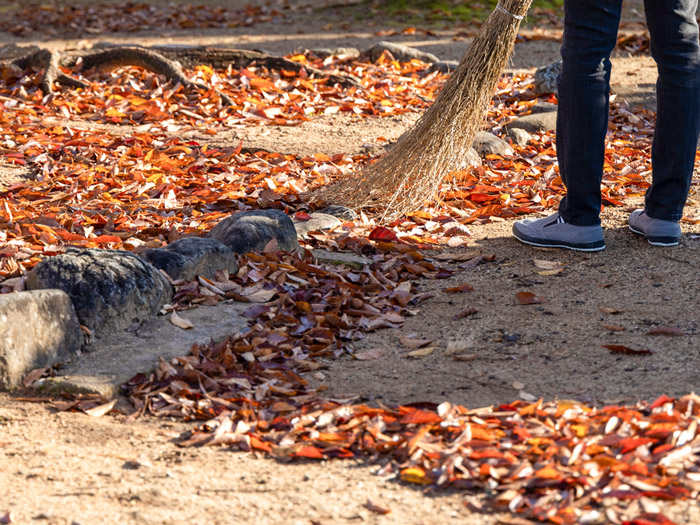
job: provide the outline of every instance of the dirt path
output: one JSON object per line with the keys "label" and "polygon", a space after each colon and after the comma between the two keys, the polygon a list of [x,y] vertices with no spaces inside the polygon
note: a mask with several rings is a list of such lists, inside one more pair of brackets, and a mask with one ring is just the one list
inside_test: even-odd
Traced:
{"label": "dirt path", "polygon": [[[421,281],[420,288],[436,293],[401,330],[376,332],[356,346],[356,350],[380,347],[388,350],[379,360],[363,362],[345,358],[327,363],[325,383],[331,396],[349,392],[390,402],[450,401],[474,407],[510,401],[519,397],[571,398],[595,404],[619,403],[696,391],[700,357],[696,351],[700,330],[697,311],[700,288],[697,278],[700,226],[685,224],[682,245],[666,251],[653,248],[626,230],[627,209],[612,209],[603,214],[608,249],[603,253],[586,255],[523,247],[509,237],[511,222],[473,225],[470,245],[460,251],[479,249],[496,255],[495,260],[457,273],[448,281]],[[12,512],[12,523],[80,524],[103,523],[192,523],[331,524],[337,523],[494,524],[499,517],[469,513],[463,492],[429,494],[393,479],[372,475],[378,468],[359,461],[287,464],[216,448],[180,449],[172,442],[189,425],[178,421],[143,418],[132,422],[122,416],[98,418],[58,412],[42,404],[22,403],[2,393],[0,405],[0,524],[5,512]],[[181,31],[159,35],[129,34],[21,39],[0,34],[0,43],[38,44],[60,48],[86,46],[103,39],[111,42],[225,44],[286,54],[299,47],[355,46],[363,49],[381,39],[408,42],[445,59],[459,59],[466,45],[457,28],[436,30],[436,36],[415,35],[377,36],[380,29],[395,29],[390,23],[371,26],[343,18],[344,10],[315,11],[297,5],[285,11],[285,20],[229,30]],[[380,136],[392,139],[410,126],[415,116],[352,122],[335,115],[294,128],[269,126],[235,130],[208,140],[213,143],[232,143],[244,138],[246,145],[288,153],[354,153]],[[617,57],[613,82],[621,97],[653,106],[654,67],[649,57]],[[546,64],[559,57],[557,42],[534,40],[518,46],[512,67],[523,70]],[[435,340],[436,351],[423,358],[409,359],[397,340],[401,332]],[[663,509],[679,523],[700,523],[698,506],[687,502]],[[654,351],[649,356],[614,355],[600,345],[613,343]],[[545,277],[535,272],[534,258],[563,263],[563,273]],[[543,298],[541,305],[516,306],[515,293],[528,290]],[[679,327],[687,334],[677,337],[645,335],[652,327]],[[474,286],[473,294],[447,295],[441,289],[467,281]],[[8,183],[27,174],[0,166],[0,180]],[[392,510],[383,517],[363,507],[368,498]],[[460,361],[445,352],[450,341],[471,357]],[[686,215],[700,216],[700,197],[694,193]],[[456,321],[456,314],[467,307],[478,313]],[[613,332],[602,324],[625,329]]]}

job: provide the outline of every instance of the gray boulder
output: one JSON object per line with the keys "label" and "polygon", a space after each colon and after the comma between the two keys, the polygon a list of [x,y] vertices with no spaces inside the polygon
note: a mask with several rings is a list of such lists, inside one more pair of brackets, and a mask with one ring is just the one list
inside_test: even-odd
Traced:
{"label": "gray boulder", "polygon": [[413,59],[417,59],[423,62],[430,63],[435,63],[440,61],[435,55],[405,45],[384,41],[382,41],[369,48],[366,52],[372,62],[378,60],[384,51],[388,51],[398,62],[408,62]]}
{"label": "gray boulder", "polygon": [[318,213],[322,213],[326,214],[331,215],[339,219],[347,221],[351,221],[360,218],[357,212],[350,208],[342,205],[330,205],[318,211]]}
{"label": "gray boulder", "polygon": [[155,316],[163,305],[172,299],[172,287],[164,275],[152,265],[127,251],[69,248],[66,253],[42,260],[28,275],[26,283],[28,289],[34,290],[52,288],[61,289],[69,295],[81,324],[85,325],[98,338],[107,333],[128,328],[135,322],[139,322]]}
{"label": "gray boulder", "polygon": [[558,105],[553,103],[545,102],[538,102],[531,107],[529,113],[532,114],[551,112],[554,111],[555,113],[558,109]]}
{"label": "gray boulder", "polygon": [[227,246],[234,252],[239,254],[263,251],[270,241],[276,240],[279,249],[285,251],[292,251],[300,249],[295,228],[291,219],[284,212],[274,209],[261,210],[238,212],[220,221],[209,233],[209,237],[218,240]]}
{"label": "gray boulder", "polygon": [[517,128],[512,128],[507,130],[507,136],[511,138],[513,144],[520,146],[526,146],[532,138],[532,135],[523,129]]}
{"label": "gray boulder", "polygon": [[472,147],[483,157],[490,154],[501,155],[505,155],[509,156],[514,154],[513,148],[503,139],[489,132],[480,131],[476,133],[473,142]]}
{"label": "gray boulder", "polygon": [[199,276],[211,279],[218,270],[225,269],[230,273],[236,273],[238,269],[236,254],[227,246],[213,238],[191,237],[183,237],[163,248],[150,249],[139,255],[156,267],[164,271],[174,280],[182,279],[191,280]]}
{"label": "gray boulder", "polygon": [[82,343],[82,332],[69,296],[61,290],[41,290],[0,295],[0,390],[10,389],[19,386],[24,375],[33,369],[54,365],[75,355]]}
{"label": "gray boulder", "polygon": [[293,221],[298,237],[306,237],[308,233],[314,231],[331,230],[339,227],[342,225],[342,221],[333,215],[317,212],[309,214],[310,219],[306,220],[301,220],[293,219]]}
{"label": "gray boulder", "polygon": [[505,128],[509,130],[516,128],[522,129],[529,133],[534,133],[550,131],[554,131],[556,129],[557,111],[549,111],[551,112],[537,113],[525,115],[506,125]]}
{"label": "gray boulder", "polygon": [[540,94],[557,93],[557,83],[558,77],[561,71],[562,63],[560,59],[548,65],[538,68],[534,75],[534,90],[536,94]]}

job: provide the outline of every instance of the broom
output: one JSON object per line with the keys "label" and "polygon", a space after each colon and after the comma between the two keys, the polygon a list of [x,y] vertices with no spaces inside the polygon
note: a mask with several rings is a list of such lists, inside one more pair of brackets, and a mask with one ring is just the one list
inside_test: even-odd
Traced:
{"label": "broom", "polygon": [[511,55],[519,26],[533,0],[499,0],[497,6],[484,23],[455,70],[434,102],[411,129],[404,133],[386,154],[362,169],[354,176],[322,189],[312,194],[312,200],[319,202],[342,202],[351,207],[384,209],[384,218],[397,218],[421,207],[436,195],[442,182],[452,172],[466,168],[467,153],[482,122],[498,80]]}

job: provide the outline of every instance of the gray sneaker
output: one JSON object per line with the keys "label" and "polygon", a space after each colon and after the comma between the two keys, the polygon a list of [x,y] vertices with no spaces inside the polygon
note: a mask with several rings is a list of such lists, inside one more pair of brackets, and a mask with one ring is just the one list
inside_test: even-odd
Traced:
{"label": "gray sneaker", "polygon": [[652,218],[648,216],[644,210],[635,210],[629,217],[629,227],[632,232],[645,237],[651,245],[663,247],[675,246],[679,244],[681,233],[680,225],[676,222]]}
{"label": "gray sneaker", "polygon": [[527,219],[515,222],[512,230],[515,237],[520,241],[527,244],[542,247],[566,248],[573,250],[590,252],[603,250],[605,246],[603,234],[601,225],[589,226],[575,226],[567,223],[556,213],[551,216],[539,219]]}

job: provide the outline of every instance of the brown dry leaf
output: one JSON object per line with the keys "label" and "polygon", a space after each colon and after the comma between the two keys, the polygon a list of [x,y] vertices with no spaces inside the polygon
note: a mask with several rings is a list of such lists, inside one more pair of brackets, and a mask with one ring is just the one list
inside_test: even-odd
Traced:
{"label": "brown dry leaf", "polygon": [[426,339],[419,339],[407,336],[399,336],[399,340],[402,345],[408,348],[413,349],[420,348],[431,344],[434,340]]}
{"label": "brown dry leaf", "polygon": [[453,359],[456,361],[465,362],[467,362],[475,360],[479,358],[479,354],[474,353],[470,353],[468,354],[459,354],[453,355]]}
{"label": "brown dry leaf", "polygon": [[33,370],[26,374],[22,381],[23,387],[29,387],[35,382],[42,377],[42,375],[46,372],[47,368],[39,368]]}
{"label": "brown dry leaf", "polygon": [[598,308],[602,313],[614,315],[624,313],[626,309],[621,309],[605,307],[598,307]]}
{"label": "brown dry leaf", "polygon": [[628,347],[624,345],[616,344],[609,344],[607,345],[602,345],[603,347],[608,349],[612,352],[618,353],[622,353],[640,355],[650,354],[653,352],[648,349],[633,349]]}
{"label": "brown dry leaf", "polygon": [[84,412],[89,415],[93,417],[99,417],[103,416],[109,412],[115,405],[117,401],[116,399],[108,402],[90,409],[85,410]]}
{"label": "brown dry leaf", "polygon": [[251,302],[260,303],[264,303],[268,302],[277,294],[277,290],[264,290],[262,289],[247,295],[243,296]]}
{"label": "brown dry leaf", "polygon": [[364,360],[362,361],[377,359],[381,357],[386,353],[386,349],[382,348],[375,348],[369,350],[353,354],[353,357],[358,360]]}
{"label": "brown dry leaf", "polygon": [[195,326],[188,320],[180,316],[174,311],[173,311],[170,318],[170,322],[174,325],[182,329],[191,329]]}
{"label": "brown dry leaf", "polygon": [[474,290],[473,286],[467,283],[463,283],[463,284],[453,287],[451,287],[443,289],[444,292],[449,293],[473,292]]}
{"label": "brown dry leaf", "polygon": [[622,326],[608,324],[604,323],[600,323],[601,326],[606,329],[613,332],[624,331],[626,330],[626,328]]}
{"label": "brown dry leaf", "polygon": [[559,274],[563,272],[565,268],[565,265],[557,261],[551,261],[535,259],[533,262],[535,267],[539,269],[534,272],[539,275],[546,276],[550,276]]}
{"label": "brown dry leaf", "polygon": [[384,515],[390,513],[391,509],[372,501],[369,497],[364,506],[369,510],[378,514]]}
{"label": "brown dry leaf", "polygon": [[479,312],[478,311],[478,310],[472,307],[461,310],[455,317],[455,319],[460,319],[474,315]]}
{"label": "brown dry leaf", "polygon": [[415,358],[428,356],[434,352],[435,348],[436,347],[432,346],[430,347],[420,348],[407,353],[406,355],[410,357],[414,357]]}
{"label": "brown dry leaf", "polygon": [[683,329],[676,327],[655,327],[646,332],[646,335],[653,335],[676,336],[682,336],[687,334]]}
{"label": "brown dry leaf", "polygon": [[515,295],[519,305],[525,305],[538,304],[544,302],[544,299],[537,297],[534,293],[530,292],[519,292]]}

